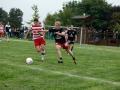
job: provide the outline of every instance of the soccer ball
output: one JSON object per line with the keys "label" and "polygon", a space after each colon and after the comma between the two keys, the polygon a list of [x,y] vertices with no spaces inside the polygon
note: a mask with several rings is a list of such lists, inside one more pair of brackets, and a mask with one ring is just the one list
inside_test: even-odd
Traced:
{"label": "soccer ball", "polygon": [[26,63],[28,64],[32,64],[33,62],[32,58],[26,58]]}

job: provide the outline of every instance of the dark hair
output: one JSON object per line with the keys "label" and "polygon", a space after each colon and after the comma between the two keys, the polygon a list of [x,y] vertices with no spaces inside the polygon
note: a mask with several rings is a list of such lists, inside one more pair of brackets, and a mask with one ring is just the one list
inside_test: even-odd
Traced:
{"label": "dark hair", "polygon": [[38,22],[38,18],[34,18],[34,22]]}

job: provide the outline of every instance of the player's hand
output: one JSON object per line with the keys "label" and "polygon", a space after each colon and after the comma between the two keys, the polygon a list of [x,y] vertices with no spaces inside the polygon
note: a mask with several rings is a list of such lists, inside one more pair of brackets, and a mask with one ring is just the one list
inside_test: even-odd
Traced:
{"label": "player's hand", "polygon": [[68,46],[69,45],[67,41],[65,44],[65,46]]}
{"label": "player's hand", "polygon": [[43,30],[46,32],[48,32],[48,30]]}
{"label": "player's hand", "polygon": [[55,32],[55,34],[59,34],[59,32]]}

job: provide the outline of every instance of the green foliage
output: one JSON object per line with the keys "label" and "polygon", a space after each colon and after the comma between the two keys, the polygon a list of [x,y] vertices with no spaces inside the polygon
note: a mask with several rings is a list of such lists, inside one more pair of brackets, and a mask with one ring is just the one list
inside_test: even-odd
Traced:
{"label": "green foliage", "polygon": [[1,23],[6,24],[8,21],[8,13],[4,10],[1,8],[0,9],[0,22],[3,22]]}
{"label": "green foliage", "polygon": [[115,23],[117,24],[113,25],[113,30],[118,31],[120,32],[120,24],[119,23]]}
{"label": "green foliage", "polygon": [[[54,14],[52,15],[50,15],[50,18],[54,18],[57,17],[58,16],[64,26],[73,24],[74,25],[78,25],[80,26],[87,23],[88,26],[91,26],[97,29],[101,29],[106,28],[109,26],[109,23],[111,19],[111,10],[112,6],[108,4],[105,0],[82,0],[81,2],[79,1],[71,1],[65,4],[63,4],[63,9],[58,12],[57,15],[57,16],[54,16]],[[91,21],[89,21],[83,22],[82,20],[78,20],[76,21],[70,18],[72,18],[72,17],[77,15],[82,16],[83,16],[84,12],[85,14],[90,16]],[[47,23],[50,25],[53,23],[51,22]],[[50,20],[46,19],[45,22],[47,22]],[[46,17],[47,19],[48,17],[48,16]]]}
{"label": "green foliage", "polygon": [[54,22],[59,19],[58,15],[59,14],[55,13],[52,15],[48,13],[48,14],[44,22],[45,25],[54,25]]}
{"label": "green foliage", "polygon": [[12,8],[9,13],[9,20],[11,27],[18,28],[20,28],[22,24],[22,19],[23,21],[22,16],[23,18],[23,12],[18,8]]}
{"label": "green foliage", "polygon": [[66,25],[71,25],[72,23],[72,16],[76,15],[77,13],[78,15],[78,2],[76,1],[72,1],[68,2],[68,3],[63,5],[63,10],[60,10],[58,14],[58,16],[59,16],[61,21],[63,25],[68,26]]}
{"label": "green foliage", "polygon": [[92,17],[92,21],[91,24],[94,28],[99,29],[101,29],[107,27],[108,23],[109,19],[110,21],[110,16],[109,16],[111,8],[111,5],[107,4],[108,3],[104,1],[106,0],[82,0],[81,4],[82,2],[82,5],[84,12]]}
{"label": "green foliage", "polygon": [[38,18],[39,20],[39,13],[38,6],[34,4],[31,8],[32,8],[33,12],[32,19],[28,22],[26,23],[31,24],[32,24],[35,18]]}
{"label": "green foliage", "polygon": [[38,6],[37,5],[33,5],[32,8],[33,12],[34,10],[33,16],[33,20],[35,18],[39,18],[39,16],[38,11],[39,13]]}
{"label": "green foliage", "polygon": [[71,17],[75,15],[78,11],[78,8],[76,7],[77,3],[78,2],[74,1],[72,2],[68,2],[68,4],[63,4],[63,9],[61,10],[57,13],[52,14],[48,14],[45,20],[45,24],[48,25],[53,25],[56,20],[60,20],[63,26],[64,25],[71,25],[72,24],[72,20]]}
{"label": "green foliage", "polygon": [[111,25],[111,27],[109,27],[113,30],[117,30],[120,31],[120,6],[116,6],[112,7],[111,11],[112,13],[111,18],[112,18],[110,23]]}

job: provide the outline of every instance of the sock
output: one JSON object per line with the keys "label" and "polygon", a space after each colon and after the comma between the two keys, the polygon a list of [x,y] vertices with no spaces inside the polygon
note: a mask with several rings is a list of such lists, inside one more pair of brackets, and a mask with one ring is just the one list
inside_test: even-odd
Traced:
{"label": "sock", "polygon": [[61,58],[60,56],[59,61],[62,61],[62,57]]}
{"label": "sock", "polygon": [[63,63],[62,57],[60,57],[58,61],[58,63]]}
{"label": "sock", "polygon": [[42,51],[41,55],[45,55],[44,51],[43,53]]}
{"label": "sock", "polygon": [[41,60],[44,60],[45,54],[46,53],[41,53]]}
{"label": "sock", "polygon": [[73,51],[73,47],[72,46],[71,51]]}
{"label": "sock", "polygon": [[71,57],[73,58],[74,61],[75,59],[75,57]]}

